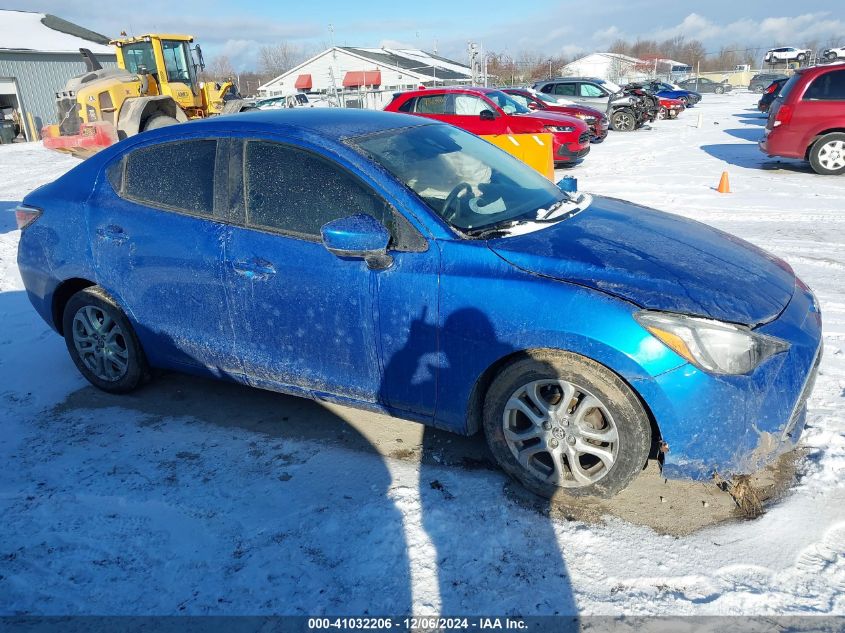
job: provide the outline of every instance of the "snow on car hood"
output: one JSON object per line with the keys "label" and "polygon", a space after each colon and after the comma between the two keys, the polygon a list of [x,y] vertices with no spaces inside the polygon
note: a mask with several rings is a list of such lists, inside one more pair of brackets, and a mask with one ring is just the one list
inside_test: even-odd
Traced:
{"label": "snow on car hood", "polygon": [[794,291],[795,276],[788,264],[743,240],[698,222],[620,200],[596,196],[584,211],[541,230],[490,240],[487,245],[503,259],[522,270],[607,292],[645,308],[683,313],[749,325],[763,323],[777,316],[788,303]]}

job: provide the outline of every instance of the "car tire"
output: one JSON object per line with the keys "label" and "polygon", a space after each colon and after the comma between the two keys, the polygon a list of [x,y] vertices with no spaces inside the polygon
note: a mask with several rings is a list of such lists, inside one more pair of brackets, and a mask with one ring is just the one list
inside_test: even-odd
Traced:
{"label": "car tire", "polygon": [[720,86],[716,86],[714,89],[714,93],[717,94],[722,94],[725,92],[724,87]]}
{"label": "car tire", "polygon": [[824,175],[836,175],[845,174],[845,133],[839,132],[822,135],[811,147],[809,151],[809,161],[814,171],[819,174]]}
{"label": "car tire", "polygon": [[[508,365],[496,376],[486,394],[483,412],[483,427],[490,450],[501,468],[531,491],[546,498],[560,495],[611,497],[625,488],[645,466],[652,444],[650,420],[639,399],[620,377],[604,366],[578,354],[542,349]],[[547,409],[545,414],[535,398]],[[525,411],[532,413],[533,421]]]}
{"label": "car tire", "polygon": [[805,61],[806,59],[806,55],[802,53],[796,56],[796,61],[801,62]]}
{"label": "car tire", "polygon": [[143,131],[149,131],[177,124],[179,123],[176,118],[162,114],[156,114],[148,118],[143,127]]}
{"label": "car tire", "polygon": [[133,328],[127,317],[106,292],[98,286],[92,286],[75,293],[65,306],[62,323],[66,345],[72,359],[83,376],[93,385],[104,391],[112,393],[126,393],[138,387],[149,375],[149,366]]}
{"label": "car tire", "polygon": [[667,109],[665,107],[661,106],[658,111],[657,118],[661,120],[663,120],[669,118],[669,113]]}
{"label": "car tire", "polygon": [[610,125],[613,130],[623,132],[629,132],[635,130],[638,126],[637,116],[631,111],[626,108],[615,111],[610,118]]}
{"label": "car tire", "polygon": [[765,88],[761,85],[757,85],[751,88],[754,93],[761,94],[764,92]]}

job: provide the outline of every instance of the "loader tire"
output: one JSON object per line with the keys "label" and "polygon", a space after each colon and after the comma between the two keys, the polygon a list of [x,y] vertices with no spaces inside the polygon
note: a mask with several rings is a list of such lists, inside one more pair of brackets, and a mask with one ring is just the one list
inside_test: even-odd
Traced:
{"label": "loader tire", "polygon": [[177,119],[163,114],[156,114],[147,119],[143,127],[143,131],[147,131],[178,124]]}

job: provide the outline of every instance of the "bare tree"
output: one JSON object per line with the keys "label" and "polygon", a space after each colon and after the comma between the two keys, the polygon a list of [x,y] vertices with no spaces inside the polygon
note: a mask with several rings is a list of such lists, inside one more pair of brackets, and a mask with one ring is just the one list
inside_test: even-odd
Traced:
{"label": "bare tree", "polygon": [[307,51],[302,47],[289,43],[291,42],[283,41],[278,44],[263,46],[259,49],[259,65],[262,73],[274,77],[280,75],[294,67],[303,61],[308,57]]}
{"label": "bare tree", "polygon": [[229,58],[225,54],[214,58],[207,65],[201,76],[204,81],[218,81],[230,79],[235,77],[236,73]]}

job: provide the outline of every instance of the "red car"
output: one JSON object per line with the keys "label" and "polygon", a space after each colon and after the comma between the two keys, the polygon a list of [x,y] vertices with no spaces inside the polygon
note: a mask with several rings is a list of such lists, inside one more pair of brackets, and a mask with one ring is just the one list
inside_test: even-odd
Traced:
{"label": "red car", "polygon": [[814,171],[823,175],[845,174],[845,64],[815,66],[797,70],[781,89],[780,93],[771,106],[763,139],[759,143],[760,149],[768,155],[808,160]]}
{"label": "red car", "polygon": [[608,120],[605,114],[596,109],[575,104],[565,105],[559,103],[551,96],[541,93],[536,93],[523,88],[506,88],[501,91],[514,98],[517,102],[532,110],[539,111],[556,112],[581,119],[589,126],[591,135],[591,142],[601,142],[606,138],[609,126]]}
{"label": "red car", "polygon": [[583,158],[590,150],[590,133],[587,124],[580,119],[553,112],[534,112],[516,102],[508,95],[498,90],[479,87],[445,88],[423,89],[397,94],[391,103],[385,107],[385,111],[409,113],[442,121],[479,135],[552,133],[554,163],[573,163]]}
{"label": "red car", "polygon": [[680,113],[684,111],[685,107],[681,100],[677,99],[658,97],[659,99],[660,109],[658,113],[658,118],[663,119],[675,119]]}

